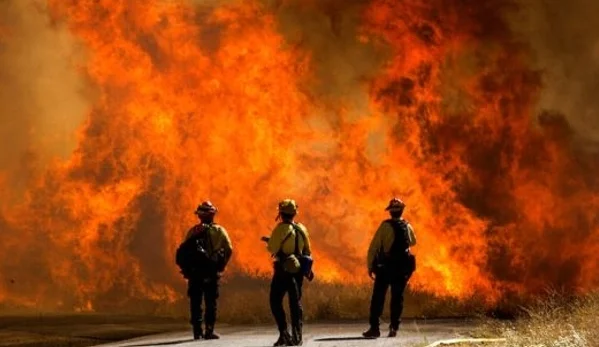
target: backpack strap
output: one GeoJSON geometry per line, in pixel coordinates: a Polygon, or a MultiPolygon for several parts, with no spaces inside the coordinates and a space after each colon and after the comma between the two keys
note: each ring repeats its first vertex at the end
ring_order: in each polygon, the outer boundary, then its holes
{"type": "MultiPolygon", "coordinates": [[[[303,236],[303,232],[301,229],[296,223],[292,222],[288,224],[290,224],[294,230],[296,235],[295,240],[294,252],[293,254],[297,255],[301,255],[300,251],[299,250],[299,242],[298,237],[305,237],[303,236]]],[[[283,253],[282,248],[285,242],[292,236],[292,232],[289,232],[282,242],[279,250],[276,254],[281,254],[283,253]]]]}
{"type": "Polygon", "coordinates": [[[290,231],[286,236],[281,242],[279,250],[276,254],[279,255],[284,255],[284,253],[282,249],[285,242],[290,238],[292,233],[290,231]]]}
{"type": "Polygon", "coordinates": [[[213,223],[209,223],[211,224],[206,224],[206,225],[203,231],[205,234],[205,240],[206,238],[208,245],[209,243],[209,248],[208,255],[209,253],[211,257],[213,256],[215,252],[212,237],[210,233],[210,230],[216,225],[213,223]]]}
{"type": "Polygon", "coordinates": [[[291,224],[296,233],[295,242],[295,255],[299,255],[303,254],[303,250],[300,254],[299,247],[299,238],[301,235],[302,239],[304,237],[303,232],[299,226],[296,223],[292,222],[291,224]]]}

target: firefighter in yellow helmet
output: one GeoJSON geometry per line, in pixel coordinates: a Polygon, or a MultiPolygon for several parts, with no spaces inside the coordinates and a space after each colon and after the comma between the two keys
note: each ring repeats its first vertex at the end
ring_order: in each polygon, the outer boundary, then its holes
{"type": "Polygon", "coordinates": [[[415,270],[415,258],[410,252],[410,248],[416,244],[415,232],[409,222],[402,218],[405,207],[404,202],[397,198],[393,198],[389,203],[386,209],[390,214],[391,218],[382,222],[371,241],[367,256],[368,273],[370,277],[374,279],[374,285],[370,309],[370,328],[362,335],[367,338],[380,338],[379,320],[383,311],[387,290],[391,286],[391,312],[389,332],[388,337],[395,337],[399,328],[403,306],[403,295],[409,279],[415,270]]]}
{"type": "Polygon", "coordinates": [[[280,335],[274,346],[297,346],[302,344],[303,311],[301,302],[303,278],[312,279],[310,239],[307,229],[304,225],[295,221],[298,207],[295,201],[290,199],[285,199],[279,203],[277,220],[281,220],[273,230],[270,238],[263,238],[267,243],[267,249],[274,259],[274,271],[270,291],[270,302],[271,310],[276,322],[280,335]],[[287,292],[289,298],[289,306],[291,315],[292,335],[288,331],[285,312],[283,306],[283,299],[287,292]]]}
{"type": "Polygon", "coordinates": [[[209,340],[220,338],[214,331],[217,311],[217,300],[219,296],[219,282],[221,275],[230,259],[232,254],[232,244],[225,228],[213,221],[218,209],[208,200],[197,207],[195,213],[201,221],[189,230],[184,241],[177,250],[176,261],[180,268],[183,275],[188,281],[188,295],[190,302],[191,323],[195,340],[204,339],[209,340]],[[205,301],[205,315],[203,317],[202,306],[205,301]],[[202,323],[205,323],[206,331],[203,330],[202,323]]]}

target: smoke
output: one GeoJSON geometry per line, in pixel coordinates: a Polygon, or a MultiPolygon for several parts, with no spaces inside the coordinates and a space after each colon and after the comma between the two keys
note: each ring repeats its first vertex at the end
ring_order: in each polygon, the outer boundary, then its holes
{"type": "Polygon", "coordinates": [[[84,80],[74,64],[83,56],[70,35],[64,28],[52,26],[42,2],[34,0],[0,1],[0,27],[4,28],[3,38],[0,43],[0,133],[3,143],[10,145],[0,147],[0,172],[9,173],[6,184],[11,186],[11,192],[18,193],[27,185],[37,168],[44,168],[53,157],[67,157],[71,152],[75,143],[75,133],[82,121],[89,106],[89,94],[84,80]]]}
{"type": "Polygon", "coordinates": [[[577,0],[565,2],[546,0],[535,0],[521,2],[521,11],[514,21],[516,29],[520,31],[532,46],[535,56],[535,64],[542,70],[544,83],[539,108],[558,112],[566,115],[568,121],[583,142],[599,142],[599,99],[595,96],[599,86],[599,29],[595,23],[595,18],[599,10],[599,3],[592,0],[577,0]]]}
{"type": "Polygon", "coordinates": [[[365,2],[353,0],[344,2],[332,1],[319,2],[317,6],[307,5],[298,1],[288,2],[278,7],[277,16],[280,31],[285,37],[289,45],[297,45],[309,53],[315,76],[312,92],[320,98],[334,98],[334,101],[349,100],[350,104],[344,105],[353,112],[364,115],[368,111],[367,86],[368,81],[376,76],[384,60],[384,56],[381,51],[369,43],[360,41],[360,33],[361,17],[365,7],[365,2]]]}
{"type": "MultiPolygon", "coordinates": [[[[84,57],[80,49],[66,29],[52,25],[43,2],[34,0],[0,1],[0,127],[0,136],[3,144],[0,148],[0,192],[2,199],[0,206],[12,206],[24,198],[23,193],[32,186],[38,177],[42,175],[54,159],[68,157],[76,144],[76,135],[89,107],[92,94],[76,64],[84,57]]],[[[48,238],[45,230],[14,230],[15,225],[24,224],[24,220],[9,224],[0,217],[0,243],[13,254],[3,256],[0,269],[0,290],[10,300],[21,300],[29,305],[37,305],[37,298],[47,296],[50,290],[40,288],[39,282],[50,282],[43,255],[47,252],[48,238]]],[[[38,213],[30,209],[29,213],[38,213]]]]}
{"type": "MultiPolygon", "coordinates": [[[[288,46],[306,52],[310,59],[311,78],[305,88],[317,105],[317,110],[306,121],[315,129],[331,132],[340,131],[339,125],[345,122],[354,123],[367,120],[373,113],[372,102],[369,93],[370,84],[381,71],[389,54],[387,47],[383,45],[377,45],[366,37],[363,32],[364,13],[369,2],[364,0],[330,0],[320,1],[287,0],[283,1],[262,1],[270,5],[276,16],[279,31],[283,36],[288,46]]],[[[384,121],[371,124],[367,134],[366,155],[371,162],[377,163],[385,149],[384,136],[389,123],[384,121]]],[[[309,150],[327,154],[337,146],[336,139],[329,137],[329,142],[321,141],[309,150]]]]}

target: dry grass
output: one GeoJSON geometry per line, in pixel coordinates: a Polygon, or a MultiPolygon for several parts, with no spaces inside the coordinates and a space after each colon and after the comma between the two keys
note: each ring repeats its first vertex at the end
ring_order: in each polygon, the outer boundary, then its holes
{"type": "Polygon", "coordinates": [[[495,346],[534,347],[590,347],[599,346],[599,294],[590,295],[580,298],[565,297],[557,294],[552,294],[521,310],[525,316],[512,322],[491,322],[484,327],[480,334],[488,336],[497,336],[506,338],[506,342],[495,346]]]}
{"type": "MultiPolygon", "coordinates": [[[[305,320],[309,322],[344,321],[366,321],[368,317],[370,299],[372,287],[370,285],[364,286],[353,286],[315,282],[304,283],[303,300],[305,320]]],[[[261,279],[253,277],[239,276],[230,278],[225,282],[221,284],[218,314],[219,322],[234,324],[250,324],[273,323],[269,302],[270,279],[261,279]]],[[[427,295],[406,290],[404,316],[410,318],[442,318],[471,316],[475,313],[482,313],[480,300],[472,300],[468,303],[464,304],[451,299],[440,299],[427,295]]],[[[138,314],[145,314],[183,318],[188,316],[188,299],[182,296],[176,303],[168,305],[157,305],[153,303],[144,304],[139,302],[127,312],[138,314]]],[[[180,287],[180,291],[184,296],[185,288],[180,287]]],[[[383,319],[387,317],[388,306],[383,319]]]]}
{"type": "MultiPolygon", "coordinates": [[[[313,282],[304,284],[303,299],[304,313],[306,322],[347,321],[367,321],[371,294],[372,286],[353,286],[313,282]]],[[[243,277],[231,279],[222,285],[219,303],[219,321],[235,324],[273,323],[269,305],[269,293],[270,281],[266,279],[259,279],[243,277]]],[[[443,300],[407,290],[405,301],[404,317],[415,318],[427,318],[471,316],[473,312],[483,312],[476,307],[483,307],[474,301],[467,304],[460,304],[451,299],[443,300]]],[[[177,316],[187,315],[187,300],[183,299],[177,304],[179,308],[170,313],[177,316]]],[[[388,305],[390,298],[388,294],[386,311],[383,319],[388,318],[388,305]]]]}

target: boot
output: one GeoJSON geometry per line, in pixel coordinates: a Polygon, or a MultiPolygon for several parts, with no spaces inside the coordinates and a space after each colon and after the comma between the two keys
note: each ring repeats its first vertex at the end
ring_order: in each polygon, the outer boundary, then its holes
{"type": "Polygon", "coordinates": [[[206,332],[203,339],[210,340],[220,339],[220,336],[218,334],[214,333],[214,328],[210,326],[206,328],[206,332]]]}
{"type": "Polygon", "coordinates": [[[390,328],[388,336],[389,338],[393,338],[397,336],[397,329],[391,328],[390,328]]]}
{"type": "Polygon", "coordinates": [[[294,327],[292,330],[292,337],[291,342],[292,342],[294,346],[300,346],[303,344],[302,333],[302,327],[300,326],[298,327],[294,327]]]}
{"type": "Polygon", "coordinates": [[[291,337],[287,331],[282,331],[284,332],[280,332],[280,335],[278,339],[274,344],[273,346],[277,347],[278,346],[291,346],[292,344],[291,337]]]}
{"type": "Polygon", "coordinates": [[[372,328],[371,326],[371,328],[362,334],[364,338],[371,339],[375,339],[379,337],[380,337],[380,330],[377,328],[372,328]]]}
{"type": "Polygon", "coordinates": [[[193,334],[194,340],[198,340],[202,339],[203,335],[203,331],[201,325],[194,325],[193,328],[193,334]]]}

